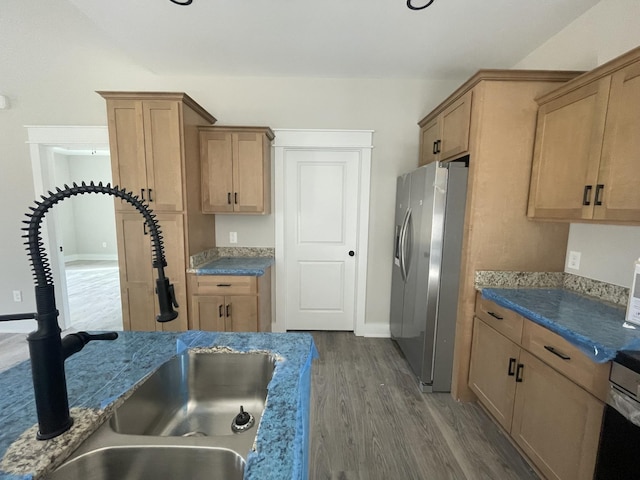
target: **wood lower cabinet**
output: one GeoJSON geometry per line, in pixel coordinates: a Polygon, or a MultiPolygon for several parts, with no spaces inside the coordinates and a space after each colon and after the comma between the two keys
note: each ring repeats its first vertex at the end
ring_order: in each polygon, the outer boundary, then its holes
{"type": "Polygon", "coordinates": [[[163,237],[166,262],[165,273],[174,286],[178,308],[178,319],[165,323],[157,323],[158,303],[155,293],[156,272],[152,268],[150,236],[146,234],[142,215],[126,202],[116,199],[117,238],[124,328],[128,330],[186,330],[188,326],[187,278],[186,273],[187,257],[213,247],[215,236],[215,218],[200,211],[201,197],[200,165],[198,127],[213,124],[216,119],[184,93],[147,92],[98,92],[106,99],[113,183],[132,192],[147,203],[158,219],[163,237]]]}
{"type": "Polygon", "coordinates": [[[513,439],[547,479],[566,480],[570,479],[581,480],[593,478],[601,426],[604,410],[604,404],[572,381],[523,349],[520,354],[518,378],[522,380],[517,385],[512,426],[510,432],[513,439]]]}
{"type": "Polygon", "coordinates": [[[468,91],[449,105],[435,117],[432,114],[419,122],[421,128],[420,145],[420,155],[419,166],[436,161],[446,161],[468,153],[471,117],[472,91],[468,91]]]}
{"type": "Polygon", "coordinates": [[[155,284],[157,277],[157,270],[153,268],[153,249],[148,229],[141,215],[137,213],[125,213],[117,212],[116,217],[116,228],[120,269],[120,286],[123,309],[123,325],[125,330],[144,331],[179,331],[186,330],[188,325],[186,284],[185,277],[186,265],[184,255],[184,217],[180,214],[156,214],[164,241],[166,265],[164,271],[174,287],[179,316],[171,322],[159,323],[154,320],[159,313],[157,298],[155,294],[155,284]]]}
{"type": "Polygon", "coordinates": [[[192,317],[190,328],[199,330],[212,331],[256,332],[271,331],[271,281],[270,268],[261,277],[247,276],[190,275],[191,307],[192,317]]]}
{"type": "MultiPolygon", "coordinates": [[[[493,326],[476,316],[474,320],[474,328],[469,379],[469,385],[485,408],[512,438],[544,478],[558,480],[585,480],[593,477],[604,406],[601,398],[608,387],[609,364],[596,364],[558,335],[511,312],[511,318],[495,319],[493,326]],[[519,322],[522,338],[507,338],[503,332],[513,332],[519,322]]],[[[501,307],[479,297],[477,311],[498,311],[501,307]]]]}
{"type": "Polygon", "coordinates": [[[564,85],[555,91],[538,99],[539,107],[528,210],[528,217],[544,219],[590,221],[606,221],[610,223],[640,223],[640,171],[637,167],[637,160],[640,156],[640,139],[636,133],[640,128],[640,47],[564,85]]]}
{"type": "Polygon", "coordinates": [[[202,176],[202,211],[208,213],[225,213],[264,214],[270,212],[271,145],[274,135],[269,127],[206,127],[200,129],[200,149],[202,176]]]}
{"type": "Polygon", "coordinates": [[[510,431],[513,414],[516,386],[514,377],[521,348],[476,317],[474,327],[469,382],[470,386],[484,405],[506,431],[510,431]]]}

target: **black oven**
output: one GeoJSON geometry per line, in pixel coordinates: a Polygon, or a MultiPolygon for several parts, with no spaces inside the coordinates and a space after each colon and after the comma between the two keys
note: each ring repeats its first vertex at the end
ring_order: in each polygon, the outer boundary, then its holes
{"type": "Polygon", "coordinates": [[[625,480],[640,479],[640,352],[620,352],[613,363],[610,378],[610,392],[605,411],[596,466],[595,480],[625,480]]]}

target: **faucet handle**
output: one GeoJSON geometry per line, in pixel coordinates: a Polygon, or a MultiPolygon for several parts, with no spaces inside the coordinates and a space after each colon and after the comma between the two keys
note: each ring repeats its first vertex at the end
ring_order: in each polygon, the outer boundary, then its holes
{"type": "Polygon", "coordinates": [[[66,359],[83,349],[86,344],[94,340],[114,340],[118,338],[117,332],[108,332],[100,334],[90,334],[86,332],[78,332],[76,333],[72,333],[66,336],[62,340],[62,346],[63,358],[66,359]]]}
{"type": "Polygon", "coordinates": [[[107,332],[99,334],[89,334],[86,332],[78,332],[81,333],[87,333],[89,340],[89,341],[98,340],[115,340],[119,337],[117,332],[107,332]]]}

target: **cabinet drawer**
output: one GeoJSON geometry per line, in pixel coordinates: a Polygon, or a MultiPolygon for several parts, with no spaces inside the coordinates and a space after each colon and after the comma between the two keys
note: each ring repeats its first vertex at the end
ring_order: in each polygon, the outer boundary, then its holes
{"type": "Polygon", "coordinates": [[[204,295],[241,295],[245,294],[249,295],[257,293],[257,277],[253,276],[234,276],[212,275],[195,276],[195,294],[204,295]]]}
{"type": "Polygon", "coordinates": [[[523,326],[523,317],[511,310],[500,306],[489,300],[482,298],[480,292],[477,297],[476,308],[476,316],[514,342],[520,344],[523,326]]]}
{"type": "Polygon", "coordinates": [[[610,363],[600,364],[594,362],[573,345],[560,336],[542,326],[527,320],[524,323],[522,339],[522,346],[527,350],[564,375],[568,378],[588,391],[601,400],[606,402],[609,382],[610,363]]]}

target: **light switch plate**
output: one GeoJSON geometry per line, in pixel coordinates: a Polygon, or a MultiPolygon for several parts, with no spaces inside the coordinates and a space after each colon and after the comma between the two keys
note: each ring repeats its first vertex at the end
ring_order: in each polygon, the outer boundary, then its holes
{"type": "Polygon", "coordinates": [[[569,253],[568,263],[567,266],[569,269],[578,270],[580,266],[581,252],[571,251],[569,253]]]}
{"type": "Polygon", "coordinates": [[[237,242],[237,232],[230,232],[229,235],[229,242],[232,244],[236,244],[237,242]]]}

